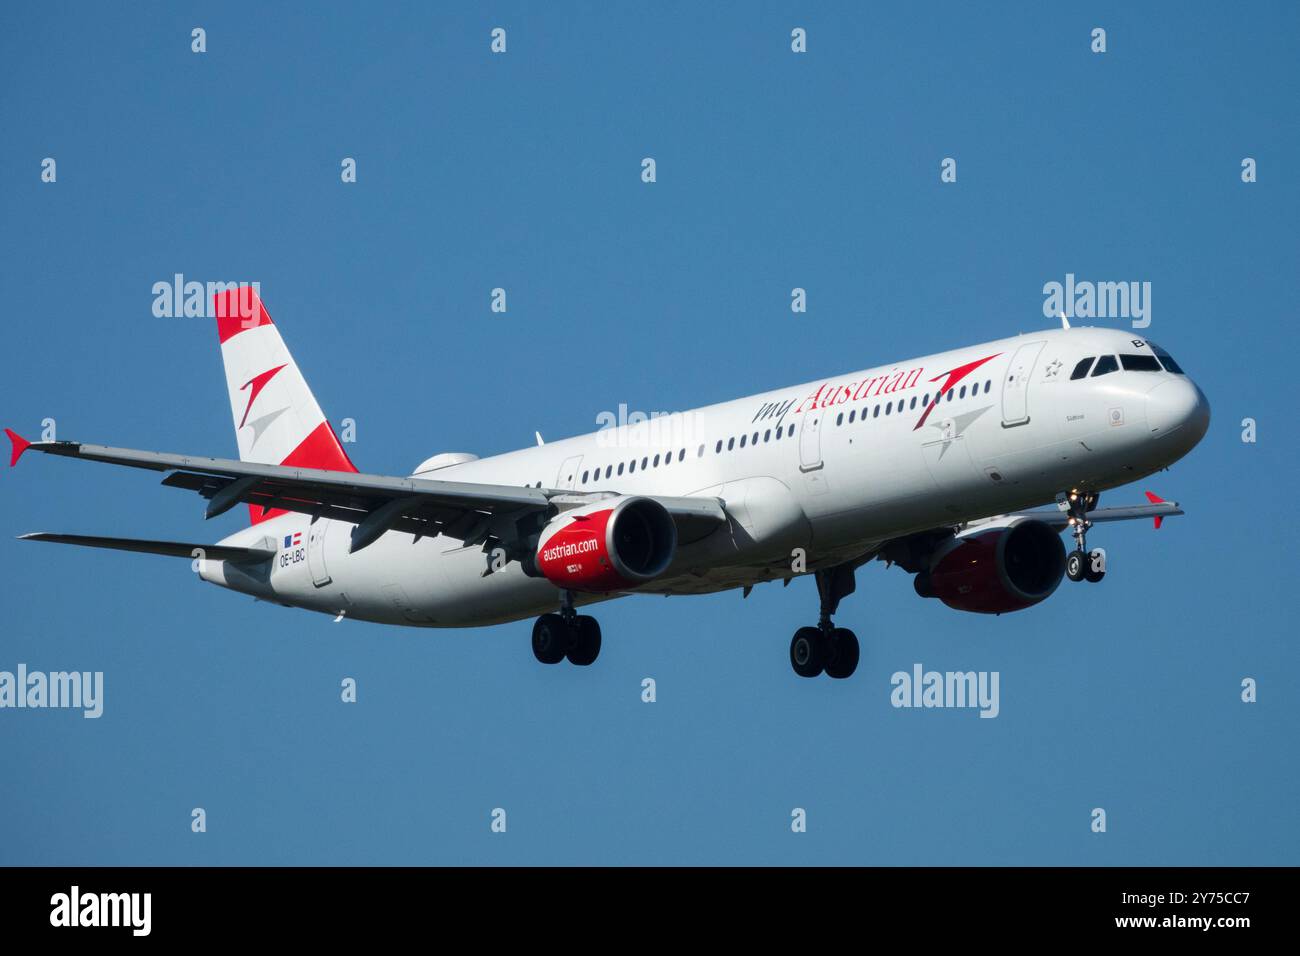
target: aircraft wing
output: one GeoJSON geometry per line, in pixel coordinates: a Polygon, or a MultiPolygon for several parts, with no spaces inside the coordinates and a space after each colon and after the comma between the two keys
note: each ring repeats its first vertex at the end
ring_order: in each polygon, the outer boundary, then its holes
{"type": "Polygon", "coordinates": [[[227,546],[124,538],[38,532],[19,536],[20,540],[40,541],[187,558],[199,556],[210,559],[236,562],[255,563],[275,556],[276,552],[272,549],[233,547],[227,546]]]}
{"type": "MultiPolygon", "coordinates": [[[[1098,508],[1087,512],[1087,519],[1093,523],[1148,518],[1154,519],[1155,528],[1159,528],[1164,518],[1170,516],[1185,515],[1184,511],[1177,502],[1165,501],[1150,492],[1146,492],[1149,504],[1098,508]]],[[[1056,509],[1052,510],[1031,510],[1016,512],[1001,517],[1028,517],[1042,521],[1059,532],[1070,526],[1068,513],[1056,509]]]]}
{"type": "MultiPolygon", "coordinates": [[[[12,466],[26,450],[168,473],[161,484],[196,491],[209,502],[205,517],[216,517],[240,503],[313,515],[354,523],[351,551],[363,549],[390,529],[430,537],[441,534],[472,544],[486,543],[490,537],[507,543],[524,539],[563,506],[599,499],[600,494],[407,477],[393,477],[145,451],[63,441],[29,443],[6,428],[13,445],[12,466]]],[[[726,514],[717,498],[657,498],[691,540],[727,522],[726,514]]]]}

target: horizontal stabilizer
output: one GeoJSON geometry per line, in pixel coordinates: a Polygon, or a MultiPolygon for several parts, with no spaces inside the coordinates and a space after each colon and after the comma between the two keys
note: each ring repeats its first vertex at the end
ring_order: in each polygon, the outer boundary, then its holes
{"type": "Polygon", "coordinates": [[[111,537],[49,533],[42,532],[22,535],[19,540],[40,541],[186,558],[203,557],[208,559],[247,563],[253,563],[271,558],[277,552],[268,549],[235,547],[111,537]]]}

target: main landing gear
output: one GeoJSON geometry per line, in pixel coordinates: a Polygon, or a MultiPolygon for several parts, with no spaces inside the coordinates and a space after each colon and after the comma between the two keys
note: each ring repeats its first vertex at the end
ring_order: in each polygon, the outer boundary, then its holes
{"type": "Polygon", "coordinates": [[[841,598],[854,592],[855,586],[853,566],[843,565],[815,573],[820,600],[820,617],[817,627],[804,627],[797,630],[790,644],[790,660],[795,673],[802,677],[812,678],[824,673],[833,678],[842,679],[852,675],[858,665],[860,649],[856,635],[849,629],[835,627],[831,620],[841,598]]]}
{"type": "Polygon", "coordinates": [[[570,663],[579,666],[588,666],[597,659],[601,646],[601,632],[598,622],[592,616],[578,615],[574,609],[571,591],[563,591],[561,612],[544,614],[535,621],[532,633],[532,649],[537,660],[545,664],[556,664],[567,658],[570,663]]]}
{"type": "Polygon", "coordinates": [[[1093,524],[1086,517],[1097,506],[1098,494],[1071,491],[1066,499],[1070,530],[1077,547],[1066,558],[1066,575],[1072,582],[1087,581],[1095,584],[1103,579],[1106,572],[1105,563],[1106,557],[1104,549],[1088,550],[1086,541],[1087,531],[1093,524]]]}

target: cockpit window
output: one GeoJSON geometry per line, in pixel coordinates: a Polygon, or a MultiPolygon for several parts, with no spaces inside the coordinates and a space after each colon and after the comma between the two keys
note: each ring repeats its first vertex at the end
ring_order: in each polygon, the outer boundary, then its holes
{"type": "Polygon", "coordinates": [[[1089,369],[1094,361],[1095,357],[1089,357],[1080,361],[1076,366],[1070,376],[1071,381],[1086,377],[1089,369]]]}
{"type": "Polygon", "coordinates": [[[1166,370],[1174,374],[1186,374],[1167,351],[1153,343],[1148,343],[1166,370]]]}
{"type": "Polygon", "coordinates": [[[1103,355],[1098,358],[1096,365],[1090,376],[1095,377],[1117,371],[1119,366],[1115,356],[1111,355],[1103,355]]]}
{"type": "Polygon", "coordinates": [[[1161,368],[1154,355],[1146,354],[1120,354],[1120,360],[1125,371],[1160,372],[1161,368]]]}

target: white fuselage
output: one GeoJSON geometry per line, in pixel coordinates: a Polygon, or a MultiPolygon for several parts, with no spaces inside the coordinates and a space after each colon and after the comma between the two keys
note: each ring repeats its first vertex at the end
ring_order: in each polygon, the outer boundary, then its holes
{"type": "MultiPolygon", "coordinates": [[[[1100,493],[1166,467],[1196,445],[1208,424],[1208,404],[1187,376],[1162,370],[1127,370],[1072,380],[1079,361],[1091,356],[1151,354],[1150,344],[1128,332],[1084,328],[1050,330],[868,369],[503,454],[416,472],[425,478],[559,489],[722,499],[730,523],[700,542],[686,544],[667,575],[637,590],[648,593],[705,593],[808,572],[854,559],[890,538],[1052,502],[1059,492],[1078,488],[1100,493]]],[[[203,578],[264,599],[369,621],[439,627],[489,625],[554,611],[561,592],[545,578],[528,577],[514,561],[485,576],[490,556],[455,539],[389,532],[368,548],[349,554],[349,523],[286,514],[241,531],[221,543],[242,546],[271,542],[277,551],[268,575],[253,576],[226,562],[204,561],[203,578]]],[[[586,594],[577,603],[612,597],[586,594]]]]}

